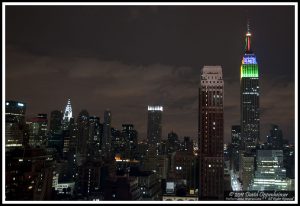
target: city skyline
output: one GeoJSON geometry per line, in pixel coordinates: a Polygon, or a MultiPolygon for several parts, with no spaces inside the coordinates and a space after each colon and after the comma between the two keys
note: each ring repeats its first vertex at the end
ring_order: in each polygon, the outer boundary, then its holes
{"type": "Polygon", "coordinates": [[[298,202],[298,162],[298,130],[297,125],[298,97],[297,91],[298,79],[297,40],[298,30],[298,3],[249,3],[245,4],[207,3],[162,3],[115,4],[111,3],[27,3],[3,3],[3,87],[3,137],[3,201],[83,201],[203,201],[208,201],[263,201],[283,201],[287,203],[298,202]]]}
{"type": "Polygon", "coordinates": [[[218,6],[173,7],[147,6],[134,7],[126,6],[120,7],[116,6],[70,7],[58,7],[38,6],[34,7],[8,6],[6,10],[7,20],[6,27],[6,99],[22,101],[28,104],[27,113],[29,117],[39,113],[49,113],[56,109],[63,109],[67,98],[71,99],[75,118],[83,108],[93,115],[100,116],[108,108],[115,114],[112,120],[112,127],[121,128],[122,123],[134,123],[142,138],[146,140],[147,105],[155,104],[164,106],[163,139],[172,129],[181,137],[186,136],[197,137],[197,90],[199,83],[201,67],[205,65],[220,65],[224,68],[225,93],[224,97],[225,133],[225,142],[230,142],[230,126],[239,123],[239,74],[240,64],[239,60],[243,56],[244,38],[247,26],[247,18],[249,18],[253,37],[253,42],[260,66],[261,82],[261,139],[265,140],[272,123],[280,125],[286,138],[294,143],[294,12],[292,6],[268,7],[255,6],[251,7],[247,6],[226,7],[218,6]],[[14,85],[23,84],[22,88],[14,85]],[[280,18],[274,14],[281,13],[280,18]],[[286,99],[279,105],[281,99],[286,99]]]}

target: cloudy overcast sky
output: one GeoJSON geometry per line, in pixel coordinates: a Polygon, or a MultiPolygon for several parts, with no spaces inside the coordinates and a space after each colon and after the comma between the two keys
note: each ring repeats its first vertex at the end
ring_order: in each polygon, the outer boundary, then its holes
{"type": "Polygon", "coordinates": [[[172,130],[181,137],[186,136],[197,137],[198,90],[201,68],[205,65],[222,65],[225,84],[225,121],[225,142],[229,142],[231,125],[240,123],[240,68],[243,52],[247,18],[249,17],[253,36],[252,45],[259,65],[260,77],[261,138],[264,139],[269,132],[271,123],[278,124],[282,129],[285,137],[294,142],[295,102],[295,52],[294,7],[290,6],[116,6],[6,6],[6,79],[6,100],[17,100],[27,103],[27,118],[31,117],[39,113],[49,113],[53,110],[63,110],[70,97],[75,118],[83,108],[91,115],[99,116],[102,123],[104,110],[108,108],[112,111],[112,125],[120,130],[122,123],[134,123],[140,138],[145,138],[147,121],[147,105],[163,105],[163,138],[172,130]]]}

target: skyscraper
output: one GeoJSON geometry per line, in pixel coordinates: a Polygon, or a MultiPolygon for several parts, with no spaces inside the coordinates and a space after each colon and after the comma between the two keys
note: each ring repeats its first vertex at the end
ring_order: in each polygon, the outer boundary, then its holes
{"type": "Polygon", "coordinates": [[[48,123],[47,114],[38,114],[36,117],[31,119],[27,124],[29,124],[29,144],[32,146],[44,146],[46,145],[47,131],[48,123]]]}
{"type": "Polygon", "coordinates": [[[275,149],[282,150],[283,148],[283,135],[282,130],[280,130],[278,126],[273,124],[272,123],[272,127],[270,131],[270,135],[268,137],[267,135],[267,140],[268,144],[271,148],[277,150],[275,149]]]}
{"type": "Polygon", "coordinates": [[[157,155],[158,153],[159,143],[161,142],[162,130],[162,115],[163,107],[161,106],[148,106],[148,117],[147,136],[149,148],[151,150],[155,150],[156,152],[157,155]]]}
{"type": "Polygon", "coordinates": [[[241,141],[241,129],[240,125],[233,125],[231,129],[231,146],[230,155],[231,169],[232,167],[234,171],[239,171],[239,153],[241,141]]]}
{"type": "Polygon", "coordinates": [[[172,153],[180,150],[180,141],[177,134],[176,133],[172,131],[173,132],[168,133],[167,138],[167,153],[170,154],[172,153]]]}
{"type": "Polygon", "coordinates": [[[69,98],[64,112],[63,121],[63,128],[64,130],[68,129],[69,124],[70,120],[71,117],[72,119],[72,111],[71,102],[69,98]]]}
{"type": "Polygon", "coordinates": [[[204,66],[201,72],[200,86],[199,91],[199,110],[198,141],[200,153],[199,154],[199,181],[199,200],[207,199],[222,200],[224,197],[224,165],[223,140],[224,133],[223,96],[224,94],[223,89],[224,85],[222,75],[222,70],[221,66],[204,66]]]}
{"type": "Polygon", "coordinates": [[[245,52],[242,60],[240,81],[241,85],[241,136],[242,142],[241,149],[246,151],[246,153],[250,153],[255,154],[255,149],[258,143],[259,139],[260,124],[259,113],[259,73],[258,66],[255,55],[251,47],[251,39],[252,35],[248,23],[248,27],[245,40],[245,52]]]}
{"type": "Polygon", "coordinates": [[[81,111],[78,116],[77,121],[77,129],[78,127],[77,135],[77,139],[78,143],[77,146],[78,160],[80,166],[86,159],[89,151],[88,150],[87,145],[88,147],[89,133],[89,113],[85,110],[81,110],[81,111]]]}
{"type": "Polygon", "coordinates": [[[103,147],[102,151],[104,152],[104,155],[108,157],[109,156],[114,154],[111,154],[111,122],[111,112],[110,110],[106,110],[104,113],[104,117],[103,134],[103,142],[102,147],[103,147]]]}
{"type": "Polygon", "coordinates": [[[100,118],[95,116],[90,116],[89,119],[89,138],[88,143],[89,152],[92,157],[100,156],[101,147],[100,142],[101,135],[100,132],[100,118]]]}
{"type": "Polygon", "coordinates": [[[138,159],[136,158],[137,150],[138,138],[138,134],[136,130],[134,129],[134,125],[132,124],[122,124],[122,134],[125,141],[126,147],[126,154],[125,158],[134,159],[138,159]]]}
{"type": "Polygon", "coordinates": [[[6,101],[5,114],[5,138],[6,136],[5,145],[7,147],[17,147],[24,146],[24,137],[25,121],[25,117],[26,107],[25,103],[20,102],[16,101],[6,101]]]}
{"type": "Polygon", "coordinates": [[[51,112],[50,119],[50,132],[54,134],[60,134],[62,131],[62,120],[63,116],[62,111],[55,110],[51,112]]]}

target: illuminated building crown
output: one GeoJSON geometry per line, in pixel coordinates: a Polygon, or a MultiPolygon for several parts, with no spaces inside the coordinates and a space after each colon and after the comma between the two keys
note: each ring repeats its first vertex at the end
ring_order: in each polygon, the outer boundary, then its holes
{"type": "Polygon", "coordinates": [[[72,109],[70,99],[68,99],[68,101],[67,105],[65,109],[63,120],[65,120],[69,122],[71,117],[72,117],[72,109]]]}
{"type": "Polygon", "coordinates": [[[259,75],[258,67],[256,57],[251,47],[251,37],[252,35],[250,31],[250,26],[249,21],[248,19],[247,26],[247,31],[245,41],[245,53],[242,60],[241,71],[241,78],[246,77],[252,77],[257,78],[259,75]]]}

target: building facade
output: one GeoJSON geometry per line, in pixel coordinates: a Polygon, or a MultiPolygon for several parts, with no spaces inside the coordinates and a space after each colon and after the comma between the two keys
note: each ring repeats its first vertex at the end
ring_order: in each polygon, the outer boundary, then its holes
{"type": "Polygon", "coordinates": [[[56,110],[55,110],[51,112],[50,117],[50,132],[53,134],[61,134],[62,132],[62,123],[63,115],[62,111],[56,110]]]}
{"type": "Polygon", "coordinates": [[[132,124],[122,124],[122,133],[124,140],[126,149],[125,152],[125,158],[128,158],[132,160],[135,159],[137,159],[137,150],[138,138],[138,134],[136,130],[134,129],[134,125],[132,124]]]}
{"type": "Polygon", "coordinates": [[[230,168],[231,168],[235,171],[239,171],[239,153],[241,142],[241,129],[240,125],[233,125],[231,131],[231,143],[230,160],[231,165],[230,168]]]}
{"type": "Polygon", "coordinates": [[[47,142],[47,131],[48,123],[47,114],[38,114],[36,117],[31,119],[27,124],[29,124],[29,145],[34,146],[32,147],[39,146],[45,146],[47,142]]]}
{"type": "Polygon", "coordinates": [[[112,150],[111,146],[112,142],[111,131],[111,112],[110,110],[106,110],[104,113],[103,133],[103,138],[102,151],[104,152],[104,156],[110,156],[112,150]]]}
{"type": "Polygon", "coordinates": [[[282,130],[279,129],[278,125],[274,125],[274,123],[271,127],[270,134],[271,135],[267,136],[267,142],[269,147],[274,150],[282,150],[283,148],[283,143],[284,143],[283,139],[283,135],[282,130]]]}
{"type": "Polygon", "coordinates": [[[257,150],[257,159],[255,175],[250,185],[249,190],[268,191],[280,191],[295,190],[291,188],[292,180],[286,177],[286,170],[283,163],[283,150],[257,150]]]}
{"type": "Polygon", "coordinates": [[[158,155],[158,151],[159,145],[161,141],[162,133],[162,117],[163,107],[161,106],[148,106],[148,118],[147,135],[149,150],[152,151],[158,155]]]}
{"type": "Polygon", "coordinates": [[[199,159],[199,181],[199,200],[207,199],[222,200],[224,197],[224,155],[223,151],[224,125],[223,103],[224,87],[222,72],[222,66],[204,66],[201,71],[201,75],[199,93],[199,122],[198,129],[199,159]]]}
{"type": "Polygon", "coordinates": [[[26,141],[25,130],[25,124],[26,126],[25,120],[26,104],[22,102],[14,101],[6,101],[5,114],[5,143],[6,149],[13,147],[22,147],[26,141]]]}

